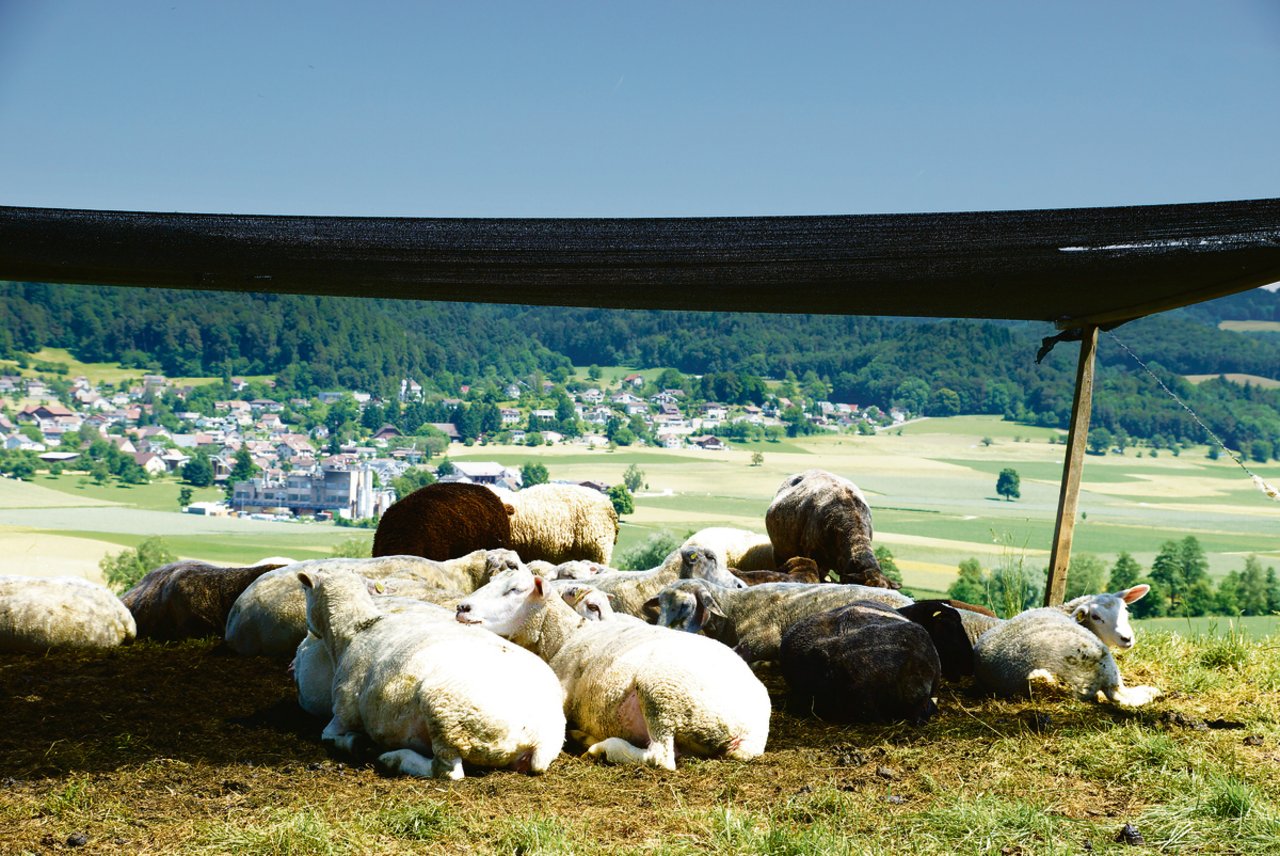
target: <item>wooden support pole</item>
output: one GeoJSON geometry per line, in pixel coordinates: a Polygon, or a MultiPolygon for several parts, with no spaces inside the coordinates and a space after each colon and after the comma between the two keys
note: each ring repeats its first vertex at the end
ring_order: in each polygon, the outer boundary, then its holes
{"type": "Polygon", "coordinates": [[[1079,487],[1087,443],[1093,390],[1095,355],[1098,333],[1098,326],[1087,326],[1081,343],[1064,466],[1045,599],[1045,606],[1053,606],[1063,602],[1077,510],[1079,487]]]}

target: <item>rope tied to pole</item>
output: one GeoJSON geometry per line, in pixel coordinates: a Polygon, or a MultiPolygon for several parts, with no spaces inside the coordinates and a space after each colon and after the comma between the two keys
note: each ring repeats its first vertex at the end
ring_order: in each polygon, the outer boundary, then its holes
{"type": "Polygon", "coordinates": [[[1194,421],[1223,452],[1250,477],[1256,489],[1271,499],[1280,501],[1280,490],[1249,469],[1243,459],[1228,448],[1213,430],[1209,428],[1193,409],[1172,390],[1134,352],[1109,330],[1104,330],[1109,337],[1154,380],[1165,393],[1187,412],[1194,421]]]}

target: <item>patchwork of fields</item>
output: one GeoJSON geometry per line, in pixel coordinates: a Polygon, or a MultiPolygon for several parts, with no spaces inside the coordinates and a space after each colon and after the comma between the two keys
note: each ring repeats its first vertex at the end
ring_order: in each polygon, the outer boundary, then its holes
{"type": "MultiPolygon", "coordinates": [[[[645,483],[636,496],[636,512],[624,519],[618,550],[625,550],[661,530],[683,533],[707,526],[735,526],[763,531],[765,511],[780,481],[799,470],[818,466],[849,477],[863,488],[874,510],[877,543],[891,548],[910,585],[935,590],[947,588],[960,561],[975,556],[986,565],[1017,558],[1035,567],[1047,564],[1064,447],[1056,442],[1060,431],[1002,422],[995,416],[921,420],[876,436],[829,435],[783,442],[739,445],[722,452],[641,449],[585,450],[579,447],[454,446],[450,455],[457,460],[495,460],[513,466],[537,459],[548,467],[552,478],[617,482],[632,463],[644,471],[645,483]],[[995,495],[996,475],[1007,466],[1020,472],[1022,497],[1010,503],[995,495]],[[750,463],[756,450],[764,455],[760,466],[750,463]]],[[[223,562],[249,562],[266,555],[322,556],[335,544],[351,538],[371,539],[368,530],[341,529],[328,525],[205,518],[175,513],[178,485],[170,480],[141,488],[98,488],[67,474],[32,485],[0,479],[0,568],[7,572],[87,574],[105,552],[160,534],[180,556],[223,562]]],[[[1163,542],[1194,534],[1204,546],[1215,577],[1241,567],[1246,555],[1256,552],[1266,564],[1280,562],[1280,507],[1258,492],[1241,469],[1225,458],[1212,462],[1201,448],[1151,458],[1131,450],[1125,455],[1089,456],[1085,466],[1075,548],[1111,560],[1124,549],[1148,567],[1163,542]]],[[[1280,466],[1259,467],[1262,477],[1280,482],[1280,466]]]]}

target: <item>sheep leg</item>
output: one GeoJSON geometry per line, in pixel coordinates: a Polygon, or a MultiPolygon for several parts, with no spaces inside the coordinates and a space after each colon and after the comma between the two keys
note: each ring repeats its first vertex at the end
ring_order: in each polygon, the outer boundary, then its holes
{"type": "MultiPolygon", "coordinates": [[[[432,760],[411,749],[404,748],[386,752],[378,756],[378,760],[387,770],[419,778],[432,778],[435,768],[432,760]]],[[[458,767],[460,771],[461,766],[459,761],[458,767]]]]}
{"type": "Polygon", "coordinates": [[[439,741],[432,741],[432,753],[435,765],[435,777],[456,780],[462,779],[464,775],[462,761],[459,753],[454,747],[439,741]]]}
{"type": "Polygon", "coordinates": [[[675,760],[674,731],[662,721],[661,713],[653,698],[636,686],[632,688],[621,704],[619,713],[631,732],[643,739],[647,736],[648,744],[642,749],[621,737],[610,737],[594,744],[588,750],[588,754],[595,756],[602,754],[612,763],[626,763],[660,767],[675,771],[675,760]]]}
{"type": "Polygon", "coordinates": [[[1137,707],[1145,705],[1161,694],[1160,690],[1153,686],[1143,686],[1126,687],[1121,679],[1116,685],[1103,687],[1102,691],[1111,702],[1121,706],[1130,707],[1137,707]]]}
{"type": "Polygon", "coordinates": [[[621,738],[611,737],[592,745],[588,750],[588,754],[595,756],[603,754],[610,763],[631,764],[660,767],[675,771],[675,757],[674,736],[670,735],[664,740],[651,742],[646,748],[642,749],[621,738]]]}
{"type": "Polygon", "coordinates": [[[354,754],[356,734],[350,731],[344,726],[339,717],[335,715],[322,731],[321,738],[322,743],[335,748],[347,754],[354,754]]]}

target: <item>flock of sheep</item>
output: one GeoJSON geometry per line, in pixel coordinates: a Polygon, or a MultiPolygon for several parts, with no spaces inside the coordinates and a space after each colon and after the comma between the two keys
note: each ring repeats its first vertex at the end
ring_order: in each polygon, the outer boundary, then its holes
{"type": "Polygon", "coordinates": [[[411,775],[460,778],[466,766],[542,772],[556,759],[568,735],[607,761],[674,768],[680,754],[750,760],[766,750],[771,710],[769,695],[753,669],[776,663],[796,704],[824,719],[843,722],[894,719],[922,722],[935,711],[939,683],[972,674],[996,695],[1026,694],[1035,680],[1058,684],[1085,699],[1138,707],[1159,694],[1153,686],[1125,687],[1110,649],[1134,644],[1126,606],[1146,594],[1147,586],[1093,595],[1001,620],[985,609],[954,601],[912,601],[884,577],[872,551],[871,510],[855,484],[825,471],[809,470],[784,480],[766,514],[767,536],[738,529],[703,529],[648,572],[609,569],[618,519],[606,497],[576,485],[543,485],[511,494],[466,484],[428,485],[390,508],[378,526],[372,558],[294,562],[281,556],[241,569],[184,561],[156,569],[120,598],[85,580],[0,577],[0,651],[40,652],[57,647],[102,648],[140,637],[164,640],[219,635],[236,654],[288,657],[301,708],[328,721],[320,739],[337,750],[361,756],[371,749],[384,767],[411,775]],[[818,582],[830,571],[839,583],[818,582]]]}

